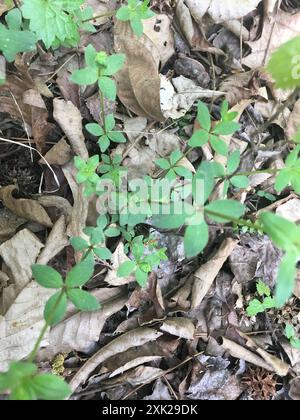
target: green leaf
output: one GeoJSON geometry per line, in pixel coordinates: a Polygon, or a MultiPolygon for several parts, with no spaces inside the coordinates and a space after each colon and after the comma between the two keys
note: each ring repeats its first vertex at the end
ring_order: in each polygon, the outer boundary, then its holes
{"type": "Polygon", "coordinates": [[[265,310],[268,309],[276,308],[276,300],[274,298],[270,297],[266,297],[263,302],[263,306],[265,310]]]}
{"type": "Polygon", "coordinates": [[[229,175],[233,174],[238,169],[240,165],[241,155],[239,150],[236,150],[236,151],[230,154],[228,158],[227,169],[229,175]]]}
{"type": "Polygon", "coordinates": [[[112,141],[116,143],[126,143],[127,140],[123,134],[123,133],[117,131],[113,131],[109,133],[108,132],[109,139],[112,141]]]}
{"type": "Polygon", "coordinates": [[[97,51],[96,50],[92,44],[89,44],[85,49],[85,60],[87,67],[91,67],[91,68],[95,67],[95,68],[97,67],[96,62],[97,51]]]}
{"type": "Polygon", "coordinates": [[[30,381],[26,381],[25,383],[18,386],[14,388],[13,389],[9,397],[10,402],[11,401],[34,401],[38,399],[38,398],[34,390],[29,382],[30,381]]]}
{"type": "Polygon", "coordinates": [[[250,182],[247,176],[235,176],[230,179],[232,185],[237,188],[244,189],[248,187],[250,183],[250,182]]]}
{"type": "Polygon", "coordinates": [[[288,220],[274,214],[270,212],[265,212],[261,214],[261,219],[264,231],[268,234],[272,241],[281,249],[285,251],[292,251],[297,250],[300,254],[300,228],[294,223],[288,220]]]}
{"type": "Polygon", "coordinates": [[[116,99],[117,91],[116,85],[115,81],[111,79],[108,77],[103,76],[98,79],[98,82],[99,88],[103,94],[105,98],[106,98],[113,101],[116,99]]]}
{"type": "Polygon", "coordinates": [[[271,291],[268,285],[266,284],[261,280],[259,280],[256,286],[257,291],[260,296],[262,297],[267,296],[268,298],[271,294],[271,291]]]}
{"type": "Polygon", "coordinates": [[[45,306],[44,313],[44,317],[50,326],[53,326],[59,323],[64,318],[67,308],[67,296],[66,294],[59,291],[51,297],[48,301],[45,306]]]}
{"type": "Polygon", "coordinates": [[[31,379],[30,384],[34,390],[39,400],[44,400],[48,401],[53,400],[63,400],[69,396],[72,392],[70,388],[66,382],[61,378],[55,375],[49,374],[41,374],[31,379]]]}
{"type": "Polygon", "coordinates": [[[103,76],[111,76],[115,74],[121,70],[124,65],[126,57],[124,54],[113,54],[107,58],[107,67],[102,73],[103,76]]]}
{"type": "Polygon", "coordinates": [[[119,8],[116,15],[116,18],[121,21],[129,21],[130,19],[131,14],[130,10],[128,6],[124,6],[120,8],[119,8]]]}
{"type": "Polygon", "coordinates": [[[220,138],[216,136],[211,135],[210,138],[210,143],[215,152],[223,156],[227,156],[228,154],[228,146],[225,142],[225,141],[220,138]]]}
{"type": "Polygon", "coordinates": [[[294,327],[290,324],[287,324],[285,328],[285,335],[288,339],[289,341],[290,339],[295,337],[295,331],[294,327]]]}
{"type": "Polygon", "coordinates": [[[169,161],[167,159],[161,158],[156,160],[155,159],[155,164],[159,167],[164,170],[166,170],[170,169],[171,166],[169,161]]]}
{"type": "Polygon", "coordinates": [[[280,264],[279,269],[277,280],[276,294],[275,298],[276,302],[276,306],[279,308],[283,307],[288,301],[291,297],[293,293],[295,285],[296,272],[297,270],[296,265],[299,259],[299,254],[295,254],[294,252],[288,252],[283,258],[280,264]]]}
{"type": "Polygon", "coordinates": [[[215,185],[214,174],[214,167],[209,163],[211,162],[203,161],[195,173],[193,180],[193,197],[196,204],[200,205],[204,205],[210,196],[213,190],[215,185]]]}
{"type": "Polygon", "coordinates": [[[232,221],[232,219],[238,219],[244,214],[245,210],[245,206],[238,201],[230,200],[216,200],[210,204],[205,207],[205,210],[210,219],[220,223],[226,223],[232,221]]]}
{"type": "Polygon", "coordinates": [[[172,152],[170,156],[170,160],[171,166],[173,166],[177,165],[182,158],[183,156],[181,151],[180,150],[176,150],[172,152]]]}
{"type": "Polygon", "coordinates": [[[148,279],[148,274],[147,272],[142,270],[139,268],[138,267],[135,274],[136,276],[136,280],[138,284],[142,287],[145,287],[147,285],[148,279]]]}
{"type": "Polygon", "coordinates": [[[87,241],[80,237],[74,237],[70,239],[70,243],[76,251],[83,251],[89,248],[89,245],[87,241]]]}
{"type": "Polygon", "coordinates": [[[217,124],[213,131],[214,134],[221,135],[229,135],[233,134],[240,129],[240,124],[236,122],[230,121],[225,121],[217,124]]]}
{"type": "Polygon", "coordinates": [[[271,74],[273,78],[276,82],[277,87],[284,89],[291,89],[300,86],[300,59],[299,61],[300,53],[300,36],[299,36],[286,43],[281,46],[278,50],[274,52],[268,64],[267,69],[271,74]]]}
{"type": "Polygon", "coordinates": [[[118,228],[112,227],[110,227],[105,230],[105,236],[109,237],[110,238],[118,237],[120,234],[120,230],[118,228]]]}
{"type": "Polygon", "coordinates": [[[100,125],[95,123],[90,123],[85,126],[85,127],[88,132],[93,135],[97,137],[99,137],[103,135],[104,131],[100,125]]]}
{"type": "Polygon", "coordinates": [[[128,277],[132,272],[136,270],[136,263],[133,261],[127,261],[123,263],[122,263],[119,268],[117,272],[118,277],[124,278],[122,277],[128,277]]]}
{"type": "Polygon", "coordinates": [[[211,118],[209,110],[207,106],[201,101],[199,101],[197,108],[198,109],[197,118],[197,119],[200,124],[201,128],[202,128],[208,132],[210,131],[211,127],[211,118]]]}
{"type": "Polygon", "coordinates": [[[64,286],[63,280],[61,276],[56,270],[49,266],[43,265],[37,265],[37,264],[32,266],[32,270],[33,276],[40,285],[46,288],[53,289],[59,289],[64,286]]]}
{"type": "Polygon", "coordinates": [[[300,340],[297,338],[291,338],[290,342],[293,347],[298,350],[300,350],[300,340]]]}
{"type": "Polygon", "coordinates": [[[87,292],[80,289],[70,289],[67,293],[69,298],[72,302],[76,308],[82,311],[94,311],[99,310],[101,306],[95,296],[94,296],[87,292]]]}
{"type": "Polygon", "coordinates": [[[104,247],[99,247],[101,248],[96,248],[95,247],[94,252],[100,259],[105,260],[110,260],[112,258],[112,254],[110,250],[104,247]]]}
{"type": "Polygon", "coordinates": [[[79,85],[91,85],[97,82],[98,78],[98,72],[97,68],[93,68],[87,67],[76,71],[71,75],[70,80],[74,83],[75,83],[79,85]]]}
{"type": "Polygon", "coordinates": [[[25,30],[21,30],[19,27],[19,30],[6,28],[3,24],[0,23],[0,49],[8,62],[13,62],[17,54],[21,52],[31,51],[35,51],[36,47],[37,37],[32,32],[25,30]]]}
{"type": "Polygon", "coordinates": [[[255,299],[251,301],[247,309],[247,315],[250,317],[255,316],[259,313],[263,313],[265,309],[264,309],[263,305],[259,300],[255,299]]]}
{"type": "Polygon", "coordinates": [[[189,146],[194,148],[199,147],[201,147],[208,143],[210,135],[207,131],[203,130],[197,130],[193,135],[189,141],[188,144],[189,146]]]}
{"type": "Polygon", "coordinates": [[[98,142],[98,144],[102,153],[104,153],[109,148],[110,144],[110,140],[108,136],[106,135],[102,135],[104,136],[101,136],[98,142]]]}
{"type": "Polygon", "coordinates": [[[144,29],[142,21],[138,16],[134,17],[131,17],[130,22],[131,27],[134,33],[137,37],[141,37],[143,35],[144,29]]]}
{"type": "Polygon", "coordinates": [[[74,267],[70,270],[66,278],[66,286],[69,288],[79,287],[85,285],[87,282],[92,276],[94,272],[94,268],[93,261],[88,259],[79,263],[74,267]]]}
{"type": "Polygon", "coordinates": [[[185,233],[184,240],[185,251],[187,258],[191,258],[196,256],[203,251],[207,244],[209,239],[209,230],[207,225],[204,220],[203,223],[196,226],[188,226],[185,233]]]}

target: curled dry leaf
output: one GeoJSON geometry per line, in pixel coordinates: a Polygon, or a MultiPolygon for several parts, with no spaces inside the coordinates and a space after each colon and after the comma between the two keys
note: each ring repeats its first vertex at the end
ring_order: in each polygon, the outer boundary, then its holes
{"type": "Polygon", "coordinates": [[[124,251],[124,246],[122,242],[120,242],[115,251],[111,259],[111,263],[112,269],[108,271],[107,276],[106,274],[105,282],[113,286],[118,286],[127,284],[131,282],[135,281],[135,276],[133,275],[123,278],[118,277],[117,273],[118,269],[123,262],[130,261],[130,260],[127,256],[124,251]]]}
{"type": "Polygon", "coordinates": [[[73,305],[69,305],[65,318],[61,323],[52,328],[49,334],[49,345],[44,349],[39,352],[39,360],[48,360],[53,358],[57,353],[62,352],[68,353],[74,350],[87,353],[90,349],[99,339],[100,334],[107,319],[114,314],[121,310],[126,303],[127,297],[122,288],[104,288],[96,290],[92,294],[101,302],[101,309],[93,312],[82,312],[75,309],[73,305]]]}
{"type": "Polygon", "coordinates": [[[80,111],[75,106],[72,102],[59,99],[55,98],[53,102],[54,108],[53,114],[54,118],[68,138],[72,146],[75,155],[80,156],[82,159],[87,160],[89,156],[88,152],[85,145],[85,141],[82,129],[82,117],[80,111]]]}
{"type": "Polygon", "coordinates": [[[71,381],[70,384],[72,390],[75,391],[80,384],[84,384],[88,378],[91,373],[102,363],[109,358],[116,355],[124,352],[133,347],[138,347],[143,345],[148,342],[154,341],[163,334],[152,329],[145,327],[141,327],[125,334],[117,338],[105,346],[87,361],[87,363],[79,370],[71,381]]]}
{"type": "Polygon", "coordinates": [[[18,216],[27,220],[38,223],[43,226],[48,227],[52,227],[52,222],[44,208],[37,201],[30,199],[22,199],[24,198],[17,199],[12,196],[13,192],[17,190],[16,186],[12,185],[0,189],[0,200],[3,202],[4,206],[18,216]]]}
{"type": "Polygon", "coordinates": [[[237,244],[239,242],[228,237],[221,245],[219,249],[213,258],[205,264],[200,267],[196,272],[194,276],[194,282],[192,292],[192,309],[198,308],[204,298],[208,292],[219,272],[226,261],[237,244]]]}
{"type": "Polygon", "coordinates": [[[145,38],[138,39],[134,34],[127,22],[118,22],[115,26],[115,48],[116,52],[126,54],[126,61],[124,67],[117,73],[116,77],[118,84],[118,95],[123,104],[137,115],[159,121],[164,121],[164,117],[161,112],[160,107],[160,77],[159,79],[157,56],[156,61],[153,55],[145,45],[145,38]]]}
{"type": "Polygon", "coordinates": [[[241,0],[237,1],[233,0],[186,0],[186,2],[193,16],[194,16],[198,23],[201,23],[201,20],[207,12],[216,24],[217,23],[235,19],[239,19],[245,16],[254,10],[260,2],[260,0],[241,0]]]}
{"type": "Polygon", "coordinates": [[[181,317],[177,317],[179,318],[169,318],[165,321],[163,323],[161,327],[160,328],[161,330],[170,334],[188,340],[192,340],[194,339],[195,327],[193,323],[190,319],[181,317]]]}
{"type": "Polygon", "coordinates": [[[38,195],[37,200],[43,207],[48,208],[54,207],[54,208],[58,210],[59,213],[64,215],[67,222],[68,224],[71,220],[72,212],[73,209],[71,205],[68,200],[63,197],[58,196],[54,195],[42,195],[44,196],[39,196],[38,195]]]}

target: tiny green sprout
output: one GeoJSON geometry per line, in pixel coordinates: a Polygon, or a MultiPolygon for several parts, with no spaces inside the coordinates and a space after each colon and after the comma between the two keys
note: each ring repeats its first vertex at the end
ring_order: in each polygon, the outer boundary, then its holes
{"type": "Polygon", "coordinates": [[[78,171],[76,177],[77,182],[80,184],[85,184],[85,193],[87,196],[90,195],[96,191],[96,187],[100,179],[99,175],[97,173],[97,169],[99,165],[100,158],[97,154],[86,161],[78,156],[74,157],[74,162],[75,166],[78,171]]]}
{"type": "Polygon", "coordinates": [[[201,128],[195,132],[189,141],[189,145],[193,148],[198,147],[202,147],[209,142],[214,151],[219,154],[224,156],[228,156],[228,147],[226,143],[220,136],[230,135],[235,133],[240,128],[240,124],[231,120],[236,117],[236,113],[232,113],[228,112],[228,103],[222,104],[221,114],[222,120],[217,123],[213,129],[212,126],[212,122],[209,110],[206,104],[200,101],[198,105],[197,119],[199,123],[201,128]]]}
{"type": "Polygon", "coordinates": [[[300,339],[296,336],[296,332],[293,326],[289,324],[287,324],[285,328],[285,335],[290,342],[291,346],[298,350],[300,350],[300,339]]]}
{"type": "Polygon", "coordinates": [[[10,391],[9,400],[63,400],[71,394],[71,390],[64,380],[55,375],[49,374],[38,374],[38,370],[35,364],[28,362],[19,361],[21,362],[11,362],[8,371],[4,373],[0,373],[0,392],[10,391]]]}
{"type": "Polygon", "coordinates": [[[142,37],[144,29],[142,21],[152,18],[156,14],[150,10],[149,5],[150,0],[144,0],[143,2],[139,0],[128,0],[128,5],[120,8],[117,12],[116,16],[118,20],[123,21],[129,21],[133,31],[137,37],[142,37]]]}
{"type": "Polygon", "coordinates": [[[138,236],[133,239],[130,247],[134,258],[134,260],[130,260],[123,263],[120,266],[117,273],[119,277],[127,277],[131,275],[135,275],[136,280],[138,284],[142,287],[146,287],[149,274],[153,271],[154,268],[158,267],[161,261],[165,261],[169,258],[166,255],[166,248],[156,249],[153,242],[149,246],[149,242],[144,240],[143,236],[138,236]]]}
{"type": "Polygon", "coordinates": [[[177,176],[188,179],[192,179],[192,172],[184,166],[183,159],[183,155],[180,150],[174,150],[171,154],[169,159],[161,158],[156,160],[155,163],[158,167],[166,171],[165,178],[171,181],[176,180],[177,176]]]}
{"type": "Polygon", "coordinates": [[[95,48],[90,44],[85,48],[85,59],[86,67],[82,69],[75,71],[72,75],[70,79],[73,83],[86,86],[88,85],[92,85],[97,82],[101,93],[106,98],[113,101],[115,100],[117,91],[115,82],[111,77],[121,70],[125,61],[125,54],[114,54],[109,56],[104,52],[97,52],[95,48]]]}
{"type": "Polygon", "coordinates": [[[276,201],[276,197],[272,194],[264,191],[258,191],[256,194],[258,197],[263,198],[269,201],[274,202],[276,201]]]}
{"type": "Polygon", "coordinates": [[[286,167],[281,170],[278,175],[275,182],[275,188],[278,192],[282,192],[287,186],[292,186],[296,193],[300,194],[300,158],[299,160],[300,144],[294,150],[294,151],[290,153],[286,160],[286,167]]]}
{"type": "Polygon", "coordinates": [[[126,139],[124,135],[119,131],[114,131],[116,124],[115,118],[111,114],[105,117],[104,129],[98,124],[94,123],[86,124],[86,128],[88,132],[97,137],[99,137],[98,144],[102,153],[104,153],[109,147],[111,141],[117,143],[125,143],[126,139]]]}
{"type": "Polygon", "coordinates": [[[94,269],[94,262],[91,258],[87,258],[73,267],[67,275],[65,281],[57,271],[51,267],[37,264],[32,266],[33,277],[43,287],[57,290],[57,292],[50,298],[46,304],[44,312],[44,317],[48,325],[51,326],[58,324],[64,317],[67,309],[67,303],[69,299],[77,309],[84,311],[93,311],[100,308],[98,301],[93,295],[81,289],[81,287],[85,285],[92,276],[94,269]]]}
{"type": "Polygon", "coordinates": [[[257,314],[265,312],[265,310],[274,308],[276,307],[276,303],[275,299],[271,296],[271,291],[269,287],[261,280],[260,279],[257,283],[256,287],[258,295],[262,298],[262,300],[254,299],[251,301],[247,309],[247,315],[251,317],[257,315],[257,314]]]}
{"type": "Polygon", "coordinates": [[[107,155],[104,154],[101,156],[102,160],[98,170],[101,175],[102,173],[101,179],[108,179],[112,181],[116,186],[120,185],[123,174],[127,172],[127,170],[125,167],[121,166],[122,159],[122,155],[117,154],[111,157],[107,155]]]}

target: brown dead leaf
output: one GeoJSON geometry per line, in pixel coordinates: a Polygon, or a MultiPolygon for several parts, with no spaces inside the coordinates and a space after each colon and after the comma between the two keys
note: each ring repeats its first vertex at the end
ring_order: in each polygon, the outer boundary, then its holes
{"type": "Polygon", "coordinates": [[[243,100],[250,99],[257,95],[259,91],[260,85],[260,75],[258,71],[251,71],[243,73],[237,73],[232,75],[227,78],[222,82],[220,86],[220,90],[226,92],[226,97],[231,107],[243,100]]]}
{"type": "Polygon", "coordinates": [[[260,39],[249,43],[252,50],[251,54],[243,59],[243,64],[253,69],[263,66],[267,63],[272,53],[283,44],[296,36],[298,32],[300,21],[300,14],[299,12],[293,15],[280,10],[273,19],[266,18],[264,22],[264,26],[262,35],[260,39]]]}
{"type": "Polygon", "coordinates": [[[111,357],[124,352],[133,347],[138,347],[143,345],[148,342],[154,341],[163,334],[152,329],[145,327],[141,327],[125,334],[115,339],[104,347],[88,360],[86,364],[82,367],[79,370],[71,381],[70,384],[72,390],[75,391],[80,384],[84,384],[88,378],[91,373],[102,363],[111,357]]]}
{"type": "Polygon", "coordinates": [[[121,264],[125,262],[130,260],[127,256],[124,251],[124,246],[122,242],[120,242],[112,256],[111,263],[112,269],[108,271],[104,281],[112,286],[118,286],[127,284],[132,282],[135,281],[135,276],[131,275],[125,278],[121,278],[117,276],[117,271],[121,264]]]}
{"type": "Polygon", "coordinates": [[[228,237],[222,244],[217,252],[214,257],[205,264],[200,267],[197,271],[194,276],[194,282],[192,292],[192,308],[194,309],[199,307],[202,301],[208,292],[219,272],[222,267],[237,244],[239,242],[228,237]]]}
{"type": "Polygon", "coordinates": [[[159,121],[165,121],[160,109],[160,80],[158,72],[158,64],[149,50],[145,46],[142,40],[137,39],[127,22],[121,22],[119,20],[115,26],[115,48],[116,52],[126,54],[126,62],[124,67],[116,76],[118,84],[118,95],[120,99],[126,107],[139,116],[150,118],[159,121]]]}
{"type": "Polygon", "coordinates": [[[45,246],[38,258],[37,263],[46,265],[48,261],[52,260],[53,258],[67,246],[68,246],[69,242],[68,238],[66,234],[66,223],[65,216],[61,216],[54,225],[49,235],[45,246]]]}
{"type": "Polygon", "coordinates": [[[189,340],[193,340],[194,338],[195,331],[195,327],[193,323],[190,319],[181,317],[176,317],[178,318],[169,318],[163,322],[162,326],[159,328],[164,332],[166,332],[172,335],[189,340]]]}
{"type": "MultiPolygon", "coordinates": [[[[54,145],[46,154],[44,157],[48,164],[53,165],[57,165],[61,166],[67,163],[72,159],[73,155],[71,148],[64,138],[62,138],[59,142],[54,145]]],[[[42,158],[39,162],[41,164],[45,164],[45,162],[42,158]]]]}
{"type": "Polygon", "coordinates": [[[13,192],[17,190],[16,186],[12,185],[0,189],[0,199],[3,203],[6,208],[7,208],[15,214],[20,217],[40,224],[46,227],[52,227],[52,222],[44,208],[36,201],[31,199],[22,199],[24,198],[17,199],[12,196],[13,192]]]}

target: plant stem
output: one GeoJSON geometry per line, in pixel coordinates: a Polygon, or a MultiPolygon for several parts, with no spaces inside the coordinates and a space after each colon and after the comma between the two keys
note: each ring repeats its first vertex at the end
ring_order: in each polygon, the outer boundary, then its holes
{"type": "Polygon", "coordinates": [[[33,362],[40,347],[40,345],[46,333],[48,328],[50,327],[52,319],[53,319],[55,312],[61,301],[65,292],[64,289],[62,289],[59,297],[53,309],[53,311],[49,318],[45,321],[45,325],[41,331],[32,351],[29,356],[28,361],[32,363],[33,362]]]}
{"type": "Polygon", "coordinates": [[[254,229],[257,231],[262,229],[262,228],[259,222],[257,220],[254,224],[253,222],[242,219],[237,219],[228,215],[225,215],[220,213],[205,209],[205,213],[209,216],[209,215],[214,216],[219,218],[228,220],[233,223],[250,228],[254,229]]]}
{"type": "Polygon", "coordinates": [[[100,104],[101,108],[101,117],[103,125],[105,135],[107,135],[107,131],[105,117],[105,109],[104,96],[101,90],[99,89],[100,104]]]}
{"type": "Polygon", "coordinates": [[[108,17],[112,17],[115,16],[116,12],[117,11],[107,11],[107,12],[94,16],[91,18],[83,20],[83,24],[84,23],[96,20],[102,18],[108,17]]]}

